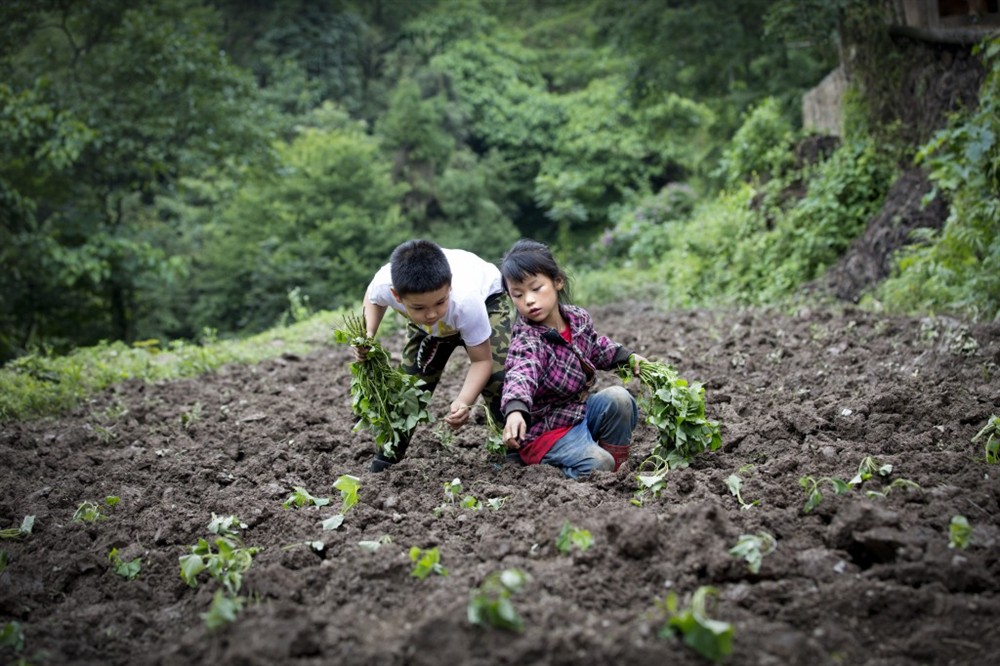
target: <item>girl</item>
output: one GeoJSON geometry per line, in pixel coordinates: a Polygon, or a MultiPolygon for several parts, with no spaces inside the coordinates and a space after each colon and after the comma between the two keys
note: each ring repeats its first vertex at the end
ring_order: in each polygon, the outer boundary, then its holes
{"type": "Polygon", "coordinates": [[[505,255],[500,268],[504,288],[516,307],[519,316],[513,327],[511,344],[506,359],[506,374],[501,404],[505,419],[503,438],[507,447],[518,451],[524,464],[544,463],[560,467],[566,477],[577,479],[596,470],[616,470],[628,457],[628,447],[638,420],[638,411],[634,398],[620,385],[590,395],[589,390],[594,382],[595,370],[611,370],[628,364],[631,355],[635,373],[642,358],[604,336],[595,333],[591,317],[583,308],[564,303],[567,279],[546,245],[530,240],[519,240],[505,255]]]}

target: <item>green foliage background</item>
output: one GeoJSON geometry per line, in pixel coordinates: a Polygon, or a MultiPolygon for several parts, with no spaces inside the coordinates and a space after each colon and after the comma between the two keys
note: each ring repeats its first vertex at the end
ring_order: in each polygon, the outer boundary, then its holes
{"type": "Polygon", "coordinates": [[[369,278],[400,240],[420,236],[496,259],[523,235],[550,242],[577,277],[577,297],[586,304],[628,296],[671,306],[768,302],[787,298],[833,263],[876,211],[899,168],[918,158],[953,205],[947,228],[904,254],[896,276],[871,298],[879,306],[997,317],[997,42],[983,47],[988,72],[980,106],[956,117],[922,148],[892,131],[891,105],[867,99],[883,93],[873,83],[852,93],[860,100],[840,148],[812,164],[797,163],[792,150],[801,140],[799,98],[837,64],[840,39],[855,40],[868,73],[886,62],[883,3],[751,0],[723,3],[639,0],[622,5],[608,0],[413,0],[408,2],[176,0],[9,0],[0,14],[0,361],[59,353],[105,341],[171,340],[247,336],[286,320],[290,309],[326,310],[357,305],[369,278]]]}

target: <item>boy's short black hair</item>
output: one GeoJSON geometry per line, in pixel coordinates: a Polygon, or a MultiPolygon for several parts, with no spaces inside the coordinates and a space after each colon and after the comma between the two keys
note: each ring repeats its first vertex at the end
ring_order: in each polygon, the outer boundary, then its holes
{"type": "Polygon", "coordinates": [[[420,239],[414,239],[403,243],[396,247],[390,258],[390,267],[392,286],[400,297],[408,295],[431,292],[451,284],[452,276],[450,266],[441,247],[431,241],[420,239]]]}

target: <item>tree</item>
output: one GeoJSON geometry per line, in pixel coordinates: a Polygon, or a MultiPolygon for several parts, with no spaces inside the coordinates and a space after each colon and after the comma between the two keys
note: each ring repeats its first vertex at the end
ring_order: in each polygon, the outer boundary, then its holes
{"type": "MultiPolygon", "coordinates": [[[[53,194],[30,189],[30,163],[15,163],[6,181],[19,189],[10,195],[25,202],[11,227],[20,230],[22,243],[46,248],[52,270],[39,274],[23,263],[13,285],[18,293],[28,289],[43,297],[18,301],[13,313],[19,322],[4,336],[22,346],[55,339],[66,330],[75,330],[74,343],[86,343],[109,337],[128,340],[134,336],[140,283],[148,276],[173,272],[178,267],[154,243],[161,221],[148,213],[158,193],[169,191],[183,175],[221,168],[239,169],[244,163],[264,160],[268,144],[268,121],[256,105],[252,80],[228,63],[213,39],[215,13],[193,0],[171,0],[139,5],[121,0],[97,0],[90,2],[15,3],[3,11],[10,21],[1,41],[12,50],[6,52],[1,65],[11,91],[7,99],[25,99],[25,91],[33,90],[35,107],[49,109],[53,118],[72,119],[80,126],[68,135],[76,138],[70,164],[61,163],[60,177],[70,184],[67,191],[53,194]]],[[[38,134],[51,121],[32,116],[38,134]]]]}
{"type": "Polygon", "coordinates": [[[211,326],[227,332],[259,331],[275,324],[288,305],[288,293],[297,288],[317,307],[330,309],[359,303],[369,280],[379,266],[387,261],[392,249],[410,233],[397,205],[403,187],[392,183],[390,162],[383,157],[378,140],[366,134],[364,127],[329,105],[315,115],[314,126],[304,128],[292,142],[278,142],[276,167],[259,171],[241,187],[230,203],[202,231],[204,239],[192,277],[194,307],[191,315],[195,326],[211,326]]]}

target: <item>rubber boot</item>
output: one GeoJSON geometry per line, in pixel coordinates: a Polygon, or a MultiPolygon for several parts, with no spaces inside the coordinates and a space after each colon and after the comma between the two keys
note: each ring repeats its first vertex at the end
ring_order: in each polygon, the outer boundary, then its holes
{"type": "Polygon", "coordinates": [[[395,454],[393,458],[389,458],[383,455],[382,451],[377,451],[371,462],[370,471],[377,473],[384,471],[394,464],[402,460],[408,447],[409,442],[405,440],[397,443],[395,454]]]}
{"type": "Polygon", "coordinates": [[[381,452],[376,452],[376,453],[371,462],[370,471],[377,473],[385,471],[387,469],[398,461],[388,459],[383,456],[381,452]]]}
{"type": "Polygon", "coordinates": [[[599,446],[610,453],[613,457],[615,462],[614,471],[617,472],[623,463],[627,462],[629,455],[629,445],[614,445],[603,441],[599,442],[599,446]]]}

